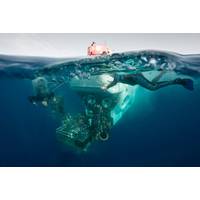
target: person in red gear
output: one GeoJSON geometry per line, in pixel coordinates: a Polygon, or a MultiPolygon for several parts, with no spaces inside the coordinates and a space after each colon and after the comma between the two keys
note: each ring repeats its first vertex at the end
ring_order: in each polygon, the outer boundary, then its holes
{"type": "Polygon", "coordinates": [[[109,55],[107,54],[111,53],[110,49],[104,45],[98,45],[94,42],[92,42],[92,43],[88,48],[88,56],[103,55],[109,55]]]}
{"type": "Polygon", "coordinates": [[[88,54],[89,56],[96,55],[96,50],[95,52],[96,47],[96,43],[95,42],[91,42],[93,43],[88,47],[88,54]]]}

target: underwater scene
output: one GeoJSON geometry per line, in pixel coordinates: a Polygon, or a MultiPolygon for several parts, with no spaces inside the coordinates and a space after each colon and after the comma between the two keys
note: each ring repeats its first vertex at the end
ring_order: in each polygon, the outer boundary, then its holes
{"type": "MultiPolygon", "coordinates": [[[[58,55],[42,55],[35,53],[31,55],[27,52],[20,53],[8,51],[7,45],[16,49],[21,45],[14,40],[9,44],[5,41],[20,36],[21,41],[30,34],[0,35],[0,80],[0,166],[8,166],[32,167],[43,166],[47,167],[66,166],[78,167],[82,166],[101,167],[182,167],[200,166],[200,80],[200,52],[184,53],[167,49],[159,49],[159,44],[146,49],[127,48],[123,47],[122,42],[125,35],[121,35],[122,50],[113,50],[109,43],[109,39],[105,42],[101,42],[107,36],[99,34],[96,43],[94,34],[85,46],[79,42],[85,49],[85,55],[76,54],[77,43],[63,44],[73,49],[74,54],[58,55]],[[3,51],[4,47],[7,51],[3,51]]],[[[49,34],[41,37],[47,38],[55,34],[49,34]]],[[[26,45],[31,49],[31,44],[26,41],[26,45]]],[[[56,34],[57,39],[64,36],[56,34]]],[[[41,48],[41,44],[32,48],[41,48]]],[[[78,38],[87,36],[79,34],[78,38]]],[[[51,45],[47,45],[45,40],[45,45],[51,49],[51,45]]],[[[199,40],[196,44],[200,46],[199,40]]],[[[108,34],[108,38],[112,36],[108,34]]],[[[114,42],[118,42],[117,38],[114,42]]]]}

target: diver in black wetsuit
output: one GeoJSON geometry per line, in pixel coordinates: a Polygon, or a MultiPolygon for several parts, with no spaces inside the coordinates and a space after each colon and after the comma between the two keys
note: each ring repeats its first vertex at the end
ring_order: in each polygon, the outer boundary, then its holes
{"type": "Polygon", "coordinates": [[[35,95],[33,96],[29,96],[28,99],[32,104],[40,104],[44,106],[45,107],[50,107],[51,110],[55,113],[59,114],[60,116],[64,116],[65,112],[64,111],[64,101],[62,96],[56,96],[54,92],[53,91],[49,89],[47,80],[43,77],[39,77],[34,80],[33,81],[33,87],[35,91],[35,95]]]}
{"type": "Polygon", "coordinates": [[[165,72],[166,71],[162,71],[160,74],[151,81],[150,82],[147,78],[146,79],[142,73],[132,74],[122,74],[124,75],[116,74],[114,76],[114,80],[105,88],[107,89],[115,85],[120,82],[121,83],[132,85],[139,85],[149,90],[153,90],[151,91],[157,90],[164,87],[171,85],[181,85],[185,88],[189,90],[193,90],[193,82],[191,79],[185,78],[177,78],[173,80],[167,81],[162,81],[158,82],[159,80],[165,72]]]}

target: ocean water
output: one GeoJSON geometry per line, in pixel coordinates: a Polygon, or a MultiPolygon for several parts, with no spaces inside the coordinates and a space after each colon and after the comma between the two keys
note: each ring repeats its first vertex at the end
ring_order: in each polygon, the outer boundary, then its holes
{"type": "MultiPolygon", "coordinates": [[[[59,121],[53,117],[51,113],[45,108],[38,106],[33,106],[26,98],[32,94],[32,84],[30,80],[14,78],[0,78],[0,166],[131,166],[200,166],[200,119],[199,115],[200,109],[200,87],[198,78],[195,79],[195,87],[194,91],[189,91],[179,86],[170,86],[156,91],[152,91],[139,87],[137,91],[135,101],[131,107],[124,115],[118,123],[112,128],[109,140],[104,142],[97,141],[92,144],[87,152],[78,152],[67,146],[59,143],[56,139],[55,131],[59,124],[59,121]]],[[[81,100],[77,94],[66,87],[65,90],[66,100],[66,109],[70,112],[77,112],[82,110],[81,100]]]]}

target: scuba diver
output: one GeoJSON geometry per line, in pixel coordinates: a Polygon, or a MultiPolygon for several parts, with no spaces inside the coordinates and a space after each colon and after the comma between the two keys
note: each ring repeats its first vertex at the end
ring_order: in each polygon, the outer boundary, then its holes
{"type": "Polygon", "coordinates": [[[185,88],[189,90],[193,90],[193,81],[192,79],[184,78],[177,78],[173,80],[167,81],[160,81],[159,83],[160,78],[167,72],[163,70],[163,71],[151,81],[148,80],[142,73],[132,74],[115,74],[113,78],[114,78],[113,82],[112,82],[107,86],[102,89],[108,89],[118,83],[122,83],[127,84],[134,86],[134,85],[138,85],[142,86],[142,87],[152,91],[157,90],[164,87],[171,85],[181,85],[185,88]]]}
{"type": "Polygon", "coordinates": [[[35,93],[35,95],[33,96],[29,96],[28,99],[31,103],[37,105],[37,104],[41,104],[45,107],[50,107],[53,112],[62,115],[60,116],[64,116],[65,112],[64,111],[64,101],[62,97],[60,96],[56,96],[54,92],[49,89],[47,80],[43,77],[38,77],[32,81],[33,86],[35,93]]]}
{"type": "Polygon", "coordinates": [[[49,92],[48,83],[47,85],[47,80],[43,77],[38,77],[32,81],[33,87],[36,95],[34,96],[29,96],[28,98],[31,103],[36,104],[40,103],[44,106],[48,106],[48,102],[55,96],[53,92],[49,92]]]}

